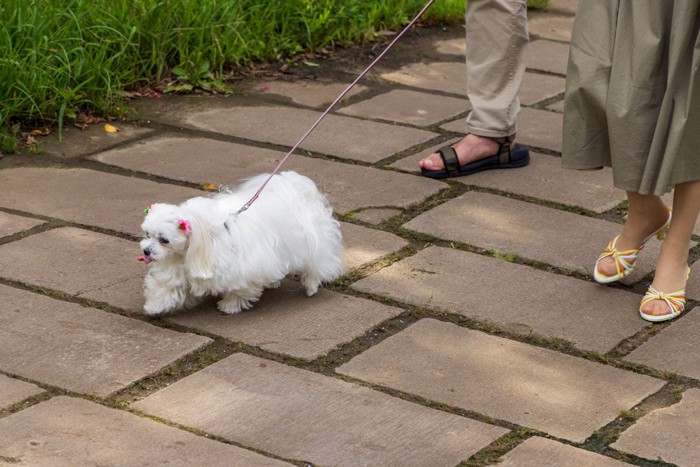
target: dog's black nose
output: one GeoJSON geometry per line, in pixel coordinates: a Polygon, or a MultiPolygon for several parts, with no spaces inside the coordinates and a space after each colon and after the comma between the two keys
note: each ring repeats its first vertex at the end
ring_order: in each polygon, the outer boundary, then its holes
{"type": "Polygon", "coordinates": [[[148,248],[144,248],[143,251],[144,255],[146,256],[150,256],[151,252],[152,251],[148,248]]]}

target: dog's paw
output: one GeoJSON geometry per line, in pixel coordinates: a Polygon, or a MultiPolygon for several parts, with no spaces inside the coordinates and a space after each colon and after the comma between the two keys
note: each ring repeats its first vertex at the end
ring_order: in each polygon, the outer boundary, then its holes
{"type": "Polygon", "coordinates": [[[246,301],[237,296],[229,295],[217,302],[217,308],[222,312],[226,314],[231,315],[236,314],[240,312],[244,309],[248,309],[250,306],[246,301]]]}
{"type": "Polygon", "coordinates": [[[320,280],[314,279],[307,279],[302,281],[305,288],[305,292],[308,298],[314,295],[318,292],[318,291],[321,284],[320,280]]]}
{"type": "Polygon", "coordinates": [[[173,310],[165,306],[161,303],[153,301],[155,302],[146,302],[143,309],[145,315],[153,317],[161,316],[173,310]]]}

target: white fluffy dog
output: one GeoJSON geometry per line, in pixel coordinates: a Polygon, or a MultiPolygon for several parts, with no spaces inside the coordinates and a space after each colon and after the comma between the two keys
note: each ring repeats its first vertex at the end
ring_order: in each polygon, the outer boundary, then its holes
{"type": "Polygon", "coordinates": [[[251,178],[234,191],[221,193],[211,197],[198,197],[188,200],[179,206],[158,203],[151,206],[142,225],[146,238],[139,243],[144,253],[139,259],[150,265],[145,280],[145,314],[158,315],[182,308],[193,307],[206,295],[222,295],[217,307],[224,313],[234,314],[251,307],[260,297],[264,289],[277,287],[286,275],[299,274],[307,296],[315,295],[321,283],[337,279],[343,272],[343,247],[339,224],[332,216],[332,210],[326,198],[309,178],[293,172],[283,172],[274,176],[249,209],[239,214],[235,214],[256,192],[270,175],[264,174],[251,178]]]}

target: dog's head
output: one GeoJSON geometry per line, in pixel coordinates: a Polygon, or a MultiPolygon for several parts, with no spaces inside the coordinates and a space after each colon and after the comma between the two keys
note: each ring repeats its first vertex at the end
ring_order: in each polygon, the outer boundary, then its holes
{"type": "Polygon", "coordinates": [[[144,255],[138,259],[147,264],[153,261],[162,261],[168,257],[174,255],[184,260],[185,265],[193,277],[202,278],[207,278],[211,276],[211,238],[209,234],[209,230],[195,213],[183,210],[180,206],[158,203],[152,205],[146,210],[147,214],[141,227],[146,237],[139,243],[144,255]]]}

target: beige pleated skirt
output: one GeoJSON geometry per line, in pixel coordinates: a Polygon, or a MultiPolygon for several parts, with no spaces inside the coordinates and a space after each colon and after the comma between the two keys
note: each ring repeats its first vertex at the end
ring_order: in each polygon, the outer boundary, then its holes
{"type": "Polygon", "coordinates": [[[563,136],[562,165],[566,168],[587,170],[612,166],[615,187],[636,193],[661,195],[672,190],[675,185],[700,179],[700,0],[580,0],[573,29],[567,76],[563,136]]]}

